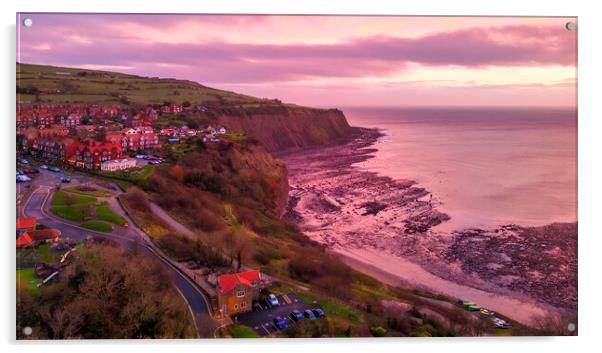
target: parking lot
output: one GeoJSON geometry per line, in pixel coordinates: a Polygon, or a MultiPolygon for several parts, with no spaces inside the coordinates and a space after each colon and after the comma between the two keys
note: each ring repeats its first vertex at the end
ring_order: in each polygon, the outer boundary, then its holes
{"type": "Polygon", "coordinates": [[[278,316],[283,317],[288,327],[296,323],[291,319],[290,314],[293,310],[298,310],[302,312],[313,307],[306,303],[293,293],[277,296],[280,305],[272,307],[267,300],[260,300],[254,307],[254,311],[237,315],[232,317],[233,321],[237,323],[246,325],[252,328],[259,336],[267,336],[272,334],[278,330],[273,323],[273,319],[278,316]]]}

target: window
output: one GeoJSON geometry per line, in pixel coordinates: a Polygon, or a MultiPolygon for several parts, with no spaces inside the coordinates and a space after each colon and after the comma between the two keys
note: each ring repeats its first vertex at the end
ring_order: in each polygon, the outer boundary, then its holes
{"type": "Polygon", "coordinates": [[[246,307],[246,302],[242,302],[240,305],[241,309],[246,307]]]}
{"type": "Polygon", "coordinates": [[[245,296],[245,292],[243,289],[242,291],[238,291],[237,293],[237,297],[243,297],[245,296]]]}
{"type": "Polygon", "coordinates": [[[238,304],[234,304],[234,310],[237,310],[238,308],[238,304]]]}

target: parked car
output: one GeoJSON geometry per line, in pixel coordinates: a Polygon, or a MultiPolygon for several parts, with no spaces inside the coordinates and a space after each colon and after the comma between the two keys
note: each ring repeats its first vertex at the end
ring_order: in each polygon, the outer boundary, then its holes
{"type": "Polygon", "coordinates": [[[48,170],[46,169],[50,168],[46,165],[44,164],[40,166],[40,169],[48,170]]]}
{"type": "Polygon", "coordinates": [[[295,310],[291,312],[290,316],[293,321],[299,321],[303,319],[303,315],[299,310],[295,310]]]}
{"type": "Polygon", "coordinates": [[[49,170],[53,172],[57,172],[57,173],[61,171],[60,168],[53,166],[54,167],[50,167],[49,170]]]}
{"type": "Polygon", "coordinates": [[[268,300],[271,305],[274,306],[278,306],[280,305],[278,300],[276,296],[273,294],[269,294],[268,296],[268,300]]]}
{"type": "Polygon", "coordinates": [[[496,317],[497,318],[493,318],[493,322],[496,327],[502,329],[508,329],[512,326],[509,324],[504,320],[500,319],[496,317]]]}
{"type": "Polygon", "coordinates": [[[313,310],[308,309],[304,311],[304,316],[309,319],[312,320],[316,320],[316,318],[313,312],[311,311],[313,310]]]}
{"type": "Polygon", "coordinates": [[[16,181],[19,182],[26,182],[31,180],[32,179],[23,174],[18,174],[16,177],[16,181]]]}
{"type": "Polygon", "coordinates": [[[29,161],[25,159],[21,159],[21,160],[20,162],[25,165],[28,165],[29,163],[29,161]]]}
{"type": "Polygon", "coordinates": [[[72,180],[68,177],[62,177],[61,180],[62,183],[70,183],[71,181],[72,180]]]}
{"type": "Polygon", "coordinates": [[[136,155],[135,158],[138,159],[144,159],[148,156],[144,155],[136,155]]]}
{"type": "Polygon", "coordinates": [[[488,316],[492,316],[496,313],[493,311],[488,309],[482,308],[481,307],[480,313],[483,315],[488,316]]]}
{"type": "Polygon", "coordinates": [[[277,316],[273,321],[277,329],[282,330],[287,328],[287,325],[285,321],[281,316],[277,316]]]}
{"type": "Polygon", "coordinates": [[[320,308],[315,308],[317,309],[312,309],[312,311],[317,318],[324,318],[325,316],[325,315],[324,311],[320,308]]]}

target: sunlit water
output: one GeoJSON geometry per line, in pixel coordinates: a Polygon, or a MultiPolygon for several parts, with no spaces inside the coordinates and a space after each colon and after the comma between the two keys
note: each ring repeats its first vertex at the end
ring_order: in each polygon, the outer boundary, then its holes
{"type": "Polygon", "coordinates": [[[575,222],[577,218],[577,115],[575,110],[517,109],[423,109],[358,108],[343,109],[351,125],[381,128],[386,135],[374,146],[379,149],[374,158],[357,166],[395,178],[414,180],[433,193],[433,198],[442,202],[440,209],[451,216],[452,220],[436,228],[446,231],[470,227],[489,228],[504,224],[541,225],[557,222],[575,222]]]}

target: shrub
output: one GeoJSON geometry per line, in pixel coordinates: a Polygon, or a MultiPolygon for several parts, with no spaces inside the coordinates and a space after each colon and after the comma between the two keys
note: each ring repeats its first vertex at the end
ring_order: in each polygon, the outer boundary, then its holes
{"type": "Polygon", "coordinates": [[[387,333],[387,330],[380,326],[376,326],[378,327],[371,327],[370,330],[371,334],[375,337],[385,337],[387,333]]]}

